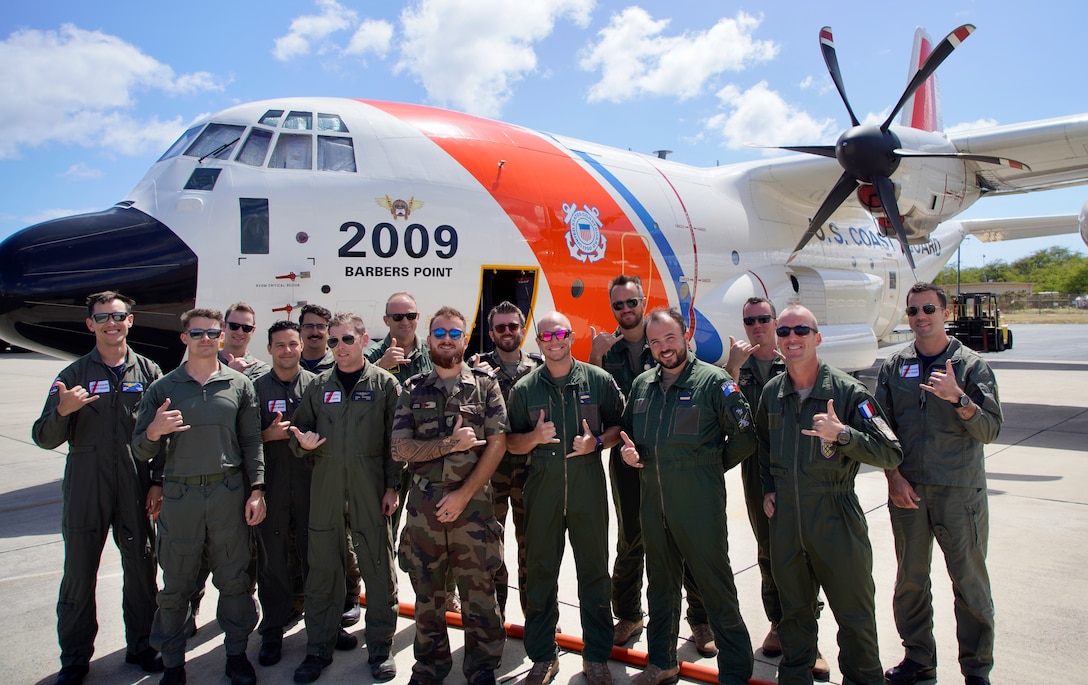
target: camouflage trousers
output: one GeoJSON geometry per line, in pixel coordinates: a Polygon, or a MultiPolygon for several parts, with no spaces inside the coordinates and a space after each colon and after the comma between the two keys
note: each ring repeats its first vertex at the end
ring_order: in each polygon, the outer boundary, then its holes
{"type": "Polygon", "coordinates": [[[454,581],[461,597],[465,640],[463,672],[471,683],[477,674],[495,671],[500,664],[506,636],[495,593],[495,577],[503,556],[502,529],[494,517],[490,485],[486,485],[471,498],[467,507],[455,521],[441,524],[437,517],[436,505],[449,490],[444,485],[415,479],[407,497],[405,524],[399,546],[399,564],[411,579],[416,598],[413,678],[426,683],[437,683],[445,678],[453,668],[445,614],[447,576],[454,581]]]}
{"type": "MultiPolygon", "coordinates": [[[[527,603],[526,584],[525,527],[525,514],[523,489],[527,473],[527,456],[507,453],[496,469],[491,479],[494,503],[495,518],[504,528],[505,533],[508,512],[512,512],[514,533],[518,552],[517,584],[523,617],[526,612],[527,603]]],[[[509,572],[503,557],[495,579],[497,599],[503,618],[506,614],[506,604],[509,591],[509,572]]]]}

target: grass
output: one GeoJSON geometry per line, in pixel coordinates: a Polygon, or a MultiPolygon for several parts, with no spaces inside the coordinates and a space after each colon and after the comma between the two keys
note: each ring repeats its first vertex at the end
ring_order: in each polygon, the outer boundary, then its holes
{"type": "Polygon", "coordinates": [[[1029,309],[1010,311],[1002,311],[1001,316],[1003,323],[1010,324],[1088,324],[1088,310],[1082,309],[1068,308],[1064,309],[1029,309]]]}

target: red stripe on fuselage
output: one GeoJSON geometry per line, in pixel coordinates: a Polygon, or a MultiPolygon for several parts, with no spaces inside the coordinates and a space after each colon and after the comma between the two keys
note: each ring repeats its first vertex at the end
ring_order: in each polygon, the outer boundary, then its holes
{"type": "Polygon", "coordinates": [[[651,256],[625,212],[601,183],[556,143],[535,132],[519,127],[455,112],[402,103],[362,101],[418,129],[466,169],[505,211],[533,252],[547,280],[556,309],[570,318],[575,330],[575,357],[588,359],[590,324],[599,331],[612,329],[616,324],[611,314],[608,281],[622,273],[640,276],[651,305],[667,304],[666,290],[651,256]],[[589,263],[572,258],[566,237],[569,230],[563,208],[565,204],[597,210],[602,226],[600,230],[607,241],[603,259],[589,263]]]}

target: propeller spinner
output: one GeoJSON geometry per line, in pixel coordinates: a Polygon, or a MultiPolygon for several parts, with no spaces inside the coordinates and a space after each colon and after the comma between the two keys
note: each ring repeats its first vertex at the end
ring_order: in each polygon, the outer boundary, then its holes
{"type": "Polygon", "coordinates": [[[965,153],[933,153],[902,149],[899,139],[889,127],[905,104],[955,48],[975,30],[974,25],[964,24],[948,34],[929,55],[913,77],[895,106],[881,125],[861,125],[847,97],[840,71],[831,28],[823,27],[820,32],[821,50],[830,75],[846,108],[853,126],[841,135],[834,146],[782,146],[783,149],[837,159],[844,171],[810,221],[808,228],[787,261],[791,262],[840,205],[862,184],[870,184],[882,205],[912,268],[915,266],[890,177],[897,169],[903,157],[954,157],[1027,169],[1027,165],[1018,162],[990,156],[965,153]]]}

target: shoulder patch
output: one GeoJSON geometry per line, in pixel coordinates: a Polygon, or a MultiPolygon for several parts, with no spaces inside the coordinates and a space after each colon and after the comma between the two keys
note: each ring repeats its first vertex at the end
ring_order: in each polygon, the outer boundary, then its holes
{"type": "Polygon", "coordinates": [[[727,380],[722,383],[721,387],[723,394],[727,397],[738,391],[738,387],[735,381],[727,380]]]}
{"type": "Polygon", "coordinates": [[[61,383],[61,380],[58,376],[53,382],[51,386],[48,394],[51,396],[56,394],[59,390],[59,383],[61,383]]]}

